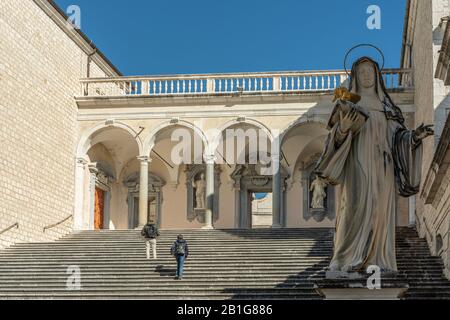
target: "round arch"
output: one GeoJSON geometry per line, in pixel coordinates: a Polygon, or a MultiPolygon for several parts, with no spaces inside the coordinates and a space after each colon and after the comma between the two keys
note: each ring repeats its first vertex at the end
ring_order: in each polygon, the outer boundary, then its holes
{"type": "Polygon", "coordinates": [[[92,146],[91,143],[91,138],[93,135],[112,128],[117,128],[126,131],[133,139],[137,143],[139,154],[142,154],[143,149],[143,145],[141,139],[137,137],[137,132],[131,127],[123,122],[113,121],[111,122],[107,121],[98,124],[83,133],[79,141],[77,148],[77,158],[83,158],[87,153],[92,146]]]}
{"type": "Polygon", "coordinates": [[[228,128],[234,125],[241,124],[249,124],[257,127],[264,131],[264,132],[269,139],[271,143],[275,140],[271,130],[263,123],[257,120],[253,119],[246,118],[245,120],[235,119],[229,121],[217,128],[217,134],[212,138],[211,143],[208,150],[209,154],[214,154],[216,150],[220,143],[220,140],[224,131],[228,128]]]}
{"type": "Polygon", "coordinates": [[[202,140],[205,145],[205,150],[209,144],[208,139],[202,130],[198,127],[190,122],[185,120],[180,120],[174,123],[172,120],[168,120],[161,123],[153,129],[150,133],[145,139],[143,145],[143,150],[142,156],[149,156],[155,144],[156,137],[161,130],[174,126],[181,126],[186,127],[191,129],[200,136],[202,140]]]}
{"type": "Polygon", "coordinates": [[[314,120],[309,120],[311,119],[301,117],[293,121],[287,126],[283,129],[280,135],[280,144],[282,144],[283,143],[285,138],[290,131],[300,125],[315,124],[319,125],[321,127],[326,130],[327,130],[327,121],[321,118],[316,117],[314,120]]]}

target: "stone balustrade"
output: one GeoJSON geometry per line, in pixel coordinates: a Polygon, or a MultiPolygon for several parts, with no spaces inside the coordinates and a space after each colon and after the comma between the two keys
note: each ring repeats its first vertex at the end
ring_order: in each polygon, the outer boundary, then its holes
{"type": "MultiPolygon", "coordinates": [[[[81,80],[81,97],[106,97],[129,96],[159,96],[192,95],[247,94],[298,92],[324,92],[332,90],[342,85],[348,78],[346,72],[342,70],[334,71],[318,71],[259,73],[222,74],[181,75],[165,76],[127,77],[105,78],[90,78],[81,80]]],[[[384,69],[383,75],[387,89],[409,89],[413,87],[412,69],[384,69]]]]}

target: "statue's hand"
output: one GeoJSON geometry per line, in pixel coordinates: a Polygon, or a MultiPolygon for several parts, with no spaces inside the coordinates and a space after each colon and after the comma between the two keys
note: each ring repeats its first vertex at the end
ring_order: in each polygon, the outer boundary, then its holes
{"type": "Polygon", "coordinates": [[[414,129],[413,138],[415,142],[418,142],[430,136],[434,135],[434,130],[431,128],[435,125],[425,125],[422,123],[415,131],[414,129]]]}
{"type": "Polygon", "coordinates": [[[350,129],[356,120],[358,115],[356,109],[352,107],[346,115],[344,116],[342,111],[340,111],[340,120],[339,125],[340,129],[343,133],[347,133],[350,129]]]}

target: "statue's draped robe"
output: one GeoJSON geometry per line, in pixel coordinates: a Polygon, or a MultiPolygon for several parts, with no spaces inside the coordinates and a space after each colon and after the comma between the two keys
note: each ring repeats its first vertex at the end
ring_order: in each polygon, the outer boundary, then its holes
{"type": "Polygon", "coordinates": [[[337,215],[333,257],[329,269],[345,271],[359,271],[375,264],[384,270],[397,271],[395,248],[396,204],[396,191],[405,197],[417,193],[420,180],[420,171],[422,148],[421,143],[415,144],[412,138],[412,131],[405,128],[401,121],[389,118],[388,114],[384,112],[382,103],[365,109],[369,112],[369,118],[357,135],[353,136],[351,132],[345,135],[340,131],[338,123],[334,125],[328,138],[325,149],[316,169],[317,173],[330,184],[341,186],[337,206],[337,215]]]}

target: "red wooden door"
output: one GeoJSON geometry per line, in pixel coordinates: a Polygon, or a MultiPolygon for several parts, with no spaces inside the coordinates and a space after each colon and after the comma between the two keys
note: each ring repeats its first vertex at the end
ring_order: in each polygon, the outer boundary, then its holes
{"type": "Polygon", "coordinates": [[[95,198],[94,219],[94,229],[96,230],[100,230],[104,228],[104,205],[105,191],[99,188],[95,188],[95,198]]]}

